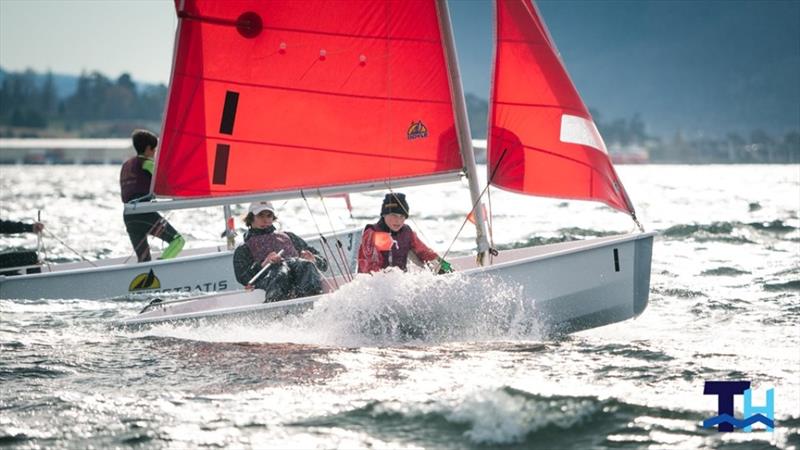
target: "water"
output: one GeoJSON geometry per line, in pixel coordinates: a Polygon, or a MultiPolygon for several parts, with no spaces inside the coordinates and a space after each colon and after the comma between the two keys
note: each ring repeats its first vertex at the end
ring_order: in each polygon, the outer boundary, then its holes
{"type": "MultiPolygon", "coordinates": [[[[618,169],[647,229],[660,231],[655,243],[649,308],[638,319],[554,340],[541,339],[535,328],[507,314],[520,299],[515,287],[417,273],[404,276],[391,273],[347,287],[304,316],[264,323],[248,321],[203,327],[161,325],[145,331],[127,331],[109,327],[107,322],[136,314],[143,301],[66,299],[50,301],[0,300],[0,445],[25,448],[73,448],[139,446],[147,448],[240,447],[277,448],[698,448],[800,448],[800,168],[796,166],[623,166],[618,169]],[[716,415],[716,397],[702,395],[704,380],[752,380],[759,405],[765,388],[775,388],[776,431],[721,433],[701,428],[703,419],[716,415]]],[[[0,213],[4,217],[33,219],[39,208],[48,229],[73,250],[48,237],[44,240],[49,260],[64,261],[129,253],[118,197],[116,167],[5,167],[0,167],[0,213]]],[[[633,229],[630,219],[599,204],[519,197],[493,190],[494,238],[498,248],[584,238],[633,229]]],[[[441,252],[449,246],[469,204],[466,192],[455,184],[407,190],[415,226],[432,246],[441,252]]],[[[353,195],[353,220],[339,199],[326,199],[330,222],[317,198],[310,201],[316,224],[302,201],[279,204],[284,227],[301,233],[374,220],[383,193],[353,195]]],[[[218,243],[223,224],[220,210],[172,212],[169,219],[195,245],[218,243]]],[[[32,236],[0,237],[2,246],[33,247],[37,242],[32,236]]],[[[466,232],[453,243],[453,252],[470,251],[472,237],[466,232]]]]}

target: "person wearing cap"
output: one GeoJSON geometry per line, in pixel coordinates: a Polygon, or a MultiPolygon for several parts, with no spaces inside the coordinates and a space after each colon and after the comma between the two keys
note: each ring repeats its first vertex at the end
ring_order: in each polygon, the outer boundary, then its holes
{"type": "Polygon", "coordinates": [[[422,263],[426,263],[435,261],[439,263],[439,273],[451,271],[450,265],[435,252],[422,242],[414,231],[405,222],[409,215],[409,206],[403,193],[391,193],[385,195],[382,203],[380,217],[377,223],[366,226],[362,235],[362,239],[358,252],[358,273],[368,273],[378,271],[391,267],[397,267],[405,271],[410,254],[422,263]]]}
{"type": "MultiPolygon", "coordinates": [[[[145,130],[135,130],[132,135],[133,145],[137,155],[129,159],[123,164],[120,174],[120,191],[123,204],[135,199],[144,200],[149,194],[154,165],[153,159],[158,145],[158,139],[152,132],[145,130]]],[[[184,238],[157,212],[122,215],[126,229],[139,262],[151,261],[150,247],[147,238],[148,234],[161,239],[169,245],[162,253],[159,259],[168,259],[177,256],[185,244],[184,238]]]]}
{"type": "Polygon", "coordinates": [[[237,280],[248,288],[257,288],[266,291],[265,301],[269,302],[320,294],[322,290],[322,276],[320,271],[327,271],[327,260],[301,238],[293,233],[277,231],[273,223],[278,219],[271,203],[265,201],[251,204],[244,220],[248,228],[244,236],[244,243],[235,249],[233,260],[234,272],[237,280]],[[266,271],[250,286],[250,280],[267,265],[266,271]]]}

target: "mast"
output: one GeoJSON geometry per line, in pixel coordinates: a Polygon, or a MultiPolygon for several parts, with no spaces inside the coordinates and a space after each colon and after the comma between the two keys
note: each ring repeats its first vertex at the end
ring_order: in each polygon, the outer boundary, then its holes
{"type": "Polygon", "coordinates": [[[479,264],[483,265],[484,256],[489,247],[487,238],[486,223],[480,201],[481,196],[478,181],[477,171],[471,139],[471,133],[468,121],[463,91],[448,6],[446,0],[436,0],[437,13],[443,40],[447,70],[450,81],[450,88],[455,117],[455,124],[459,142],[459,146],[469,186],[472,203],[472,213],[475,218],[477,249],[478,253],[477,260],[479,264]]]}

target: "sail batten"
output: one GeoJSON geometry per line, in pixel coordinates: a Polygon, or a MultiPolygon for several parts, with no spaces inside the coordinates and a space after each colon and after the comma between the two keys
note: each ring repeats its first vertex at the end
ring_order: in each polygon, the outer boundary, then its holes
{"type": "Polygon", "coordinates": [[[173,73],[152,192],[159,198],[223,197],[243,193],[260,194],[326,186],[343,186],[387,180],[418,178],[461,171],[462,166],[443,48],[434,0],[387,1],[383,0],[275,0],[267,2],[255,0],[188,0],[178,5],[179,27],[173,73]]]}
{"type": "Polygon", "coordinates": [[[525,194],[550,197],[600,201],[620,210],[633,213],[634,209],[609,159],[606,147],[589,112],[569,77],[550,35],[535,6],[527,0],[496,0],[496,43],[489,116],[489,134],[487,154],[487,169],[496,173],[490,182],[497,187],[525,194]],[[506,156],[500,161],[503,151],[506,156]]]}

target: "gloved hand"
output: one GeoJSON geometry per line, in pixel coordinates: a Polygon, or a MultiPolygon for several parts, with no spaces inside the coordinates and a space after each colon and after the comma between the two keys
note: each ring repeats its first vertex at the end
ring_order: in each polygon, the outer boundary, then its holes
{"type": "Polygon", "coordinates": [[[442,258],[439,258],[438,261],[439,265],[439,269],[437,273],[438,274],[444,274],[453,272],[454,270],[449,262],[448,262],[442,258]]]}

